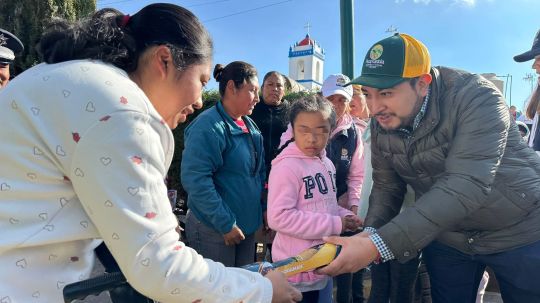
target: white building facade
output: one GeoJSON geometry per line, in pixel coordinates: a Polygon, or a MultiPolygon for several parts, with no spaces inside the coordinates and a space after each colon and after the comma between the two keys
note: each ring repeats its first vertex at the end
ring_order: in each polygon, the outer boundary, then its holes
{"type": "Polygon", "coordinates": [[[289,48],[289,77],[302,85],[308,90],[313,91],[317,91],[321,89],[323,79],[324,57],[325,59],[324,50],[316,41],[310,38],[308,33],[305,38],[289,48]]]}

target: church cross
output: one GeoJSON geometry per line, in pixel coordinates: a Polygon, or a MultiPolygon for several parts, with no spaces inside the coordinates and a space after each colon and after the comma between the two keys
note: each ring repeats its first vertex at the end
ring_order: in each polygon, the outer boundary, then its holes
{"type": "Polygon", "coordinates": [[[309,36],[310,30],[311,26],[312,27],[310,23],[308,21],[305,26],[303,27],[307,29],[307,33],[309,36]]]}

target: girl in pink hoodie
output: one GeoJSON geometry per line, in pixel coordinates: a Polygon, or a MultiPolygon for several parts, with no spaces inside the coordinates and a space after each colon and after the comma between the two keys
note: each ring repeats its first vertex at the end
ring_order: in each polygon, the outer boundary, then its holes
{"type": "MultiPolygon", "coordinates": [[[[336,197],[335,168],[331,161],[326,157],[325,148],[332,130],[336,124],[336,116],[331,103],[319,96],[314,95],[297,100],[291,107],[290,114],[293,136],[281,149],[280,153],[272,162],[272,169],[269,176],[268,215],[269,227],[277,232],[273,245],[273,261],[278,261],[298,254],[302,251],[312,246],[323,243],[322,236],[338,235],[347,230],[356,230],[361,223],[357,216],[350,211],[338,205],[336,197]]],[[[307,272],[292,277],[288,280],[303,293],[304,298],[302,302],[331,302],[331,292],[320,292],[328,285],[329,277],[318,275],[312,272],[307,272]],[[319,298],[319,294],[328,294],[329,298],[319,298]]]]}

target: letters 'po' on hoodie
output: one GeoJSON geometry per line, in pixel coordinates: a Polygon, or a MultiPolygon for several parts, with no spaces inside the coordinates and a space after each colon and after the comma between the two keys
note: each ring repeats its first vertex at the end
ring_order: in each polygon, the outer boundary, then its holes
{"type": "MultiPolygon", "coordinates": [[[[341,217],[354,214],[337,204],[335,184],[335,167],[322,150],[321,158],[308,156],[301,152],[295,142],[291,142],[272,162],[272,167],[269,178],[269,190],[267,215],[270,228],[277,232],[273,243],[272,252],[273,261],[278,261],[298,254],[309,247],[323,243],[322,236],[339,235],[342,231],[341,217]]],[[[317,289],[317,284],[326,277],[309,272],[290,277],[289,281],[294,283],[302,290],[303,286],[315,286],[311,289],[317,289]]]]}

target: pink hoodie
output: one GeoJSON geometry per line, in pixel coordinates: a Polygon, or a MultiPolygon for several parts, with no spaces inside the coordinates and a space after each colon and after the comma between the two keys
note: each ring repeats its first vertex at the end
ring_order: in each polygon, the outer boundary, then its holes
{"type": "MultiPolygon", "coordinates": [[[[354,125],[357,131],[357,147],[353,155],[349,172],[347,179],[348,191],[339,197],[338,204],[348,209],[349,209],[353,206],[357,206],[360,208],[361,201],[360,200],[362,187],[364,176],[364,156],[363,158],[364,151],[362,139],[362,135],[365,128],[362,128],[357,125],[350,114],[345,114],[337,121],[337,125],[331,134],[331,138],[341,131],[349,128],[354,125]]],[[[280,146],[281,146],[292,137],[293,133],[290,122],[287,129],[282,135],[280,139],[280,146]]]]}
{"type": "MultiPolygon", "coordinates": [[[[298,254],[309,247],[322,243],[322,236],[339,235],[342,231],[341,217],[354,214],[353,213],[337,205],[334,181],[335,173],[334,165],[325,155],[324,149],[321,158],[307,156],[301,152],[295,143],[291,142],[272,162],[272,167],[269,178],[269,187],[267,217],[270,228],[277,232],[273,243],[272,250],[273,261],[278,261],[298,254]]],[[[315,285],[327,277],[316,275],[312,272],[308,272],[291,277],[289,281],[304,286],[315,285]]]]}

